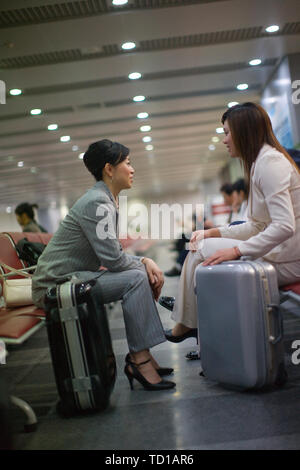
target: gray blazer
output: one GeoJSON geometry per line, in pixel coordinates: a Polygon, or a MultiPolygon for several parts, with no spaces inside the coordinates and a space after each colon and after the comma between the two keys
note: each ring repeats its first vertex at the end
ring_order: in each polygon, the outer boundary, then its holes
{"type": "Polygon", "coordinates": [[[118,239],[118,210],[111,192],[103,181],[99,181],[76,202],[57,230],[39,259],[37,268],[32,281],[32,296],[35,304],[42,307],[45,293],[48,287],[54,286],[58,280],[79,271],[91,271],[91,277],[97,277],[102,274],[99,270],[100,266],[106,267],[109,271],[116,272],[142,267],[141,257],[126,254],[123,250],[118,239]]]}

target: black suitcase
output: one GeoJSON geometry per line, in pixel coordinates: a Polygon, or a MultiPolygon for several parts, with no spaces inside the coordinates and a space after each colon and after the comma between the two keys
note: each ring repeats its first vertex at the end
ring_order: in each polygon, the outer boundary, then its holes
{"type": "Polygon", "coordinates": [[[71,279],[61,283],[55,287],[48,290],[45,299],[46,323],[51,355],[58,392],[60,399],[56,409],[62,416],[69,417],[87,411],[99,411],[108,407],[110,395],[113,389],[116,377],[116,365],[105,307],[92,293],[95,280],[83,281],[71,279]]]}

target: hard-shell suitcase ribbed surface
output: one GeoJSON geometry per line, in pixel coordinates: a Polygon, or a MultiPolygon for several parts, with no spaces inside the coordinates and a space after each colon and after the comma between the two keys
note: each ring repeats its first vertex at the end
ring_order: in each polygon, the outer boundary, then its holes
{"type": "Polygon", "coordinates": [[[242,389],[254,389],[264,388],[274,384],[281,385],[286,381],[286,375],[284,363],[283,332],[282,318],[279,307],[279,296],[276,271],[270,263],[259,261],[243,261],[237,260],[206,267],[198,265],[195,276],[201,356],[201,362],[205,376],[220,383],[242,389]]]}
{"type": "Polygon", "coordinates": [[[109,398],[114,386],[116,375],[116,364],[111,342],[111,338],[104,305],[99,302],[92,293],[94,281],[87,281],[83,282],[70,280],[59,285],[47,291],[45,302],[46,306],[46,323],[52,360],[60,401],[58,405],[58,411],[65,416],[70,416],[79,412],[90,410],[103,410],[109,403],[109,398]]]}

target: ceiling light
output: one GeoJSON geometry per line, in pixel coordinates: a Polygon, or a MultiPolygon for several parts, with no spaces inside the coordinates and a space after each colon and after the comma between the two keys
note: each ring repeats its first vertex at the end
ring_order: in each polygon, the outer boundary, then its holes
{"type": "Polygon", "coordinates": [[[212,151],[216,149],[215,145],[211,144],[210,144],[208,148],[210,148],[208,149],[212,151]]]}
{"type": "Polygon", "coordinates": [[[151,136],[144,136],[142,140],[143,140],[144,143],[147,143],[152,141],[152,140],[151,136]]]}
{"type": "Polygon", "coordinates": [[[145,119],[149,117],[149,114],[146,112],[142,112],[137,114],[137,118],[141,119],[145,119]]]}
{"type": "Polygon", "coordinates": [[[229,109],[230,108],[234,106],[240,104],[238,102],[234,101],[233,102],[229,102],[228,105],[229,109]]]}
{"type": "Polygon", "coordinates": [[[269,33],[277,32],[279,30],[279,26],[277,25],[272,25],[268,27],[264,30],[269,33]]]}
{"type": "Polygon", "coordinates": [[[16,96],[22,94],[22,90],[20,89],[11,89],[9,93],[10,93],[10,95],[16,96]]]}
{"type": "Polygon", "coordinates": [[[6,206],[6,211],[9,215],[12,211],[12,208],[9,206],[7,208],[6,206]]]}
{"type": "Polygon", "coordinates": [[[128,76],[129,79],[133,80],[140,79],[142,77],[141,73],[137,72],[132,72],[134,73],[130,73],[128,76]]]}
{"type": "Polygon", "coordinates": [[[52,124],[48,125],[48,130],[51,130],[49,131],[53,130],[57,130],[58,129],[58,125],[56,124],[52,124]]]}
{"type": "Polygon", "coordinates": [[[34,174],[38,173],[37,172],[37,168],[35,167],[31,167],[30,172],[34,174]]]}
{"type": "Polygon", "coordinates": [[[147,125],[143,126],[141,126],[140,129],[141,132],[147,132],[151,131],[151,126],[147,125]]]}
{"type": "Polygon", "coordinates": [[[244,90],[248,89],[248,84],[244,83],[237,85],[237,89],[240,90],[244,90]]]}
{"type": "Polygon", "coordinates": [[[250,61],[249,60],[249,65],[252,66],[256,66],[261,64],[262,62],[262,60],[260,59],[254,59],[250,61]]]}
{"type": "Polygon", "coordinates": [[[128,3],[128,0],[113,0],[112,3],[113,5],[118,6],[124,5],[128,3]]]}
{"type": "Polygon", "coordinates": [[[82,160],[84,155],[84,152],[83,152],[79,154],[78,158],[82,160]]]}
{"type": "Polygon", "coordinates": [[[24,166],[24,162],[23,161],[19,161],[17,165],[19,166],[17,167],[23,167],[24,166]]]}
{"type": "Polygon", "coordinates": [[[69,142],[70,140],[70,136],[62,136],[61,138],[60,136],[60,141],[63,142],[69,142]]]}
{"type": "Polygon", "coordinates": [[[222,127],[218,127],[217,129],[216,127],[216,132],[219,134],[224,133],[224,129],[222,127]]]}
{"type": "Polygon", "coordinates": [[[72,147],[72,151],[78,151],[79,150],[79,146],[77,145],[73,145],[72,147]]]}
{"type": "Polygon", "coordinates": [[[31,115],[38,115],[42,113],[42,110],[38,108],[34,109],[33,108],[30,112],[31,115]]]}
{"type": "Polygon", "coordinates": [[[143,101],[145,100],[145,96],[141,95],[138,95],[134,97],[133,100],[133,101],[138,102],[143,101]]]}
{"type": "Polygon", "coordinates": [[[215,136],[214,137],[213,136],[211,140],[213,141],[211,142],[217,143],[221,140],[216,136],[215,136]]]}
{"type": "Polygon", "coordinates": [[[148,145],[144,148],[148,151],[150,151],[154,149],[154,146],[150,144],[151,145],[148,145]]]}
{"type": "Polygon", "coordinates": [[[135,48],[136,46],[137,45],[133,42],[125,42],[127,43],[123,43],[121,47],[122,47],[123,50],[130,50],[135,48]]]}

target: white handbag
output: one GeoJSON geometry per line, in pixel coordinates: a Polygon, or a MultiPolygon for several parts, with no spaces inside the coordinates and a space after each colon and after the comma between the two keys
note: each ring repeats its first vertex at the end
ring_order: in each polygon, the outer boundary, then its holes
{"type": "Polygon", "coordinates": [[[3,281],[3,291],[2,295],[3,299],[3,303],[5,307],[17,307],[29,305],[33,304],[32,297],[32,275],[27,272],[34,270],[37,266],[32,266],[28,268],[20,269],[15,269],[1,262],[1,266],[10,271],[9,273],[5,274],[0,274],[0,277],[3,281]],[[9,279],[7,278],[13,275],[23,276],[23,279],[9,279]]]}

